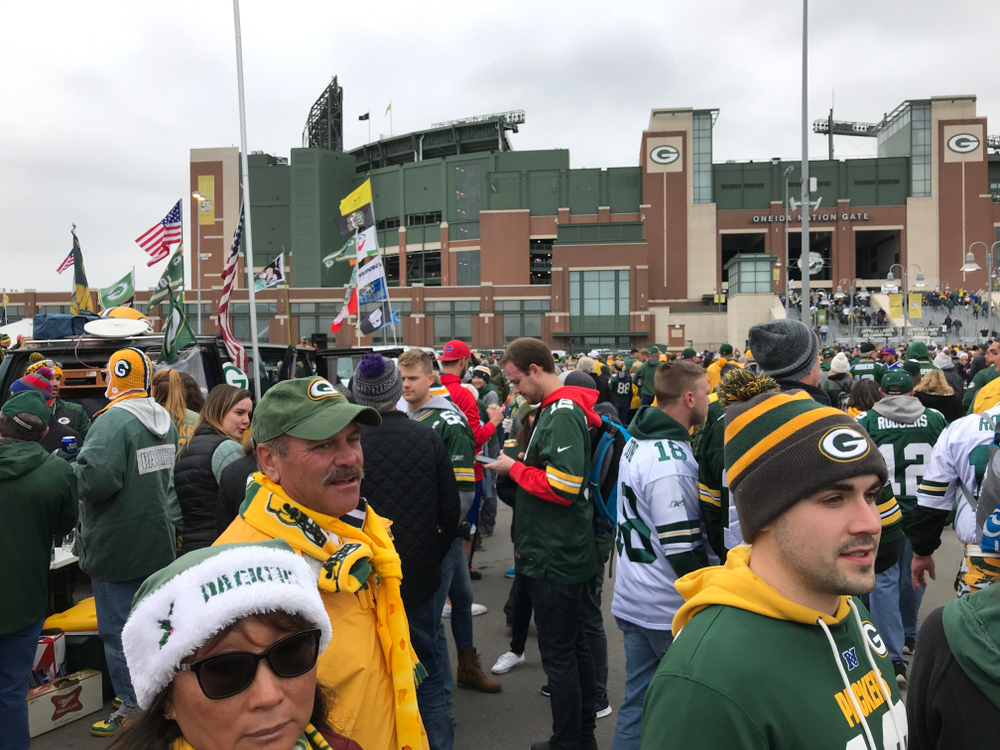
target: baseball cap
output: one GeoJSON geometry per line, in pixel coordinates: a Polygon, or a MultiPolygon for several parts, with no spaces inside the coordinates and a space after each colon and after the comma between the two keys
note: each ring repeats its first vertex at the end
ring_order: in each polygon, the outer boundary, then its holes
{"type": "Polygon", "coordinates": [[[681,359],[686,359],[698,356],[696,351],[692,348],[685,348],[681,354],[681,359]]]}
{"type": "Polygon", "coordinates": [[[890,346],[885,346],[881,351],[882,354],[891,354],[895,356],[896,352],[894,348],[890,346]]]}
{"type": "Polygon", "coordinates": [[[898,395],[910,393],[914,389],[914,384],[912,376],[904,370],[898,369],[890,372],[883,376],[880,383],[881,390],[888,395],[898,395]]]}
{"type": "Polygon", "coordinates": [[[252,434],[255,443],[262,443],[283,435],[309,440],[322,440],[336,434],[354,421],[370,426],[380,426],[382,419],[375,409],[350,403],[327,379],[314,377],[283,381],[269,388],[253,412],[252,434]]]}
{"type": "Polygon", "coordinates": [[[719,348],[719,353],[724,355],[728,355],[733,353],[733,348],[731,344],[727,343],[723,343],[719,348]]]}
{"type": "MultiPolygon", "coordinates": [[[[30,390],[17,393],[6,400],[0,410],[4,415],[16,420],[18,415],[26,413],[39,417],[46,427],[51,417],[51,410],[47,404],[44,396],[38,390],[30,390]]],[[[23,427],[25,423],[19,422],[23,427]]]]}
{"type": "Polygon", "coordinates": [[[454,361],[466,358],[471,358],[471,352],[468,346],[460,340],[452,340],[445,345],[439,358],[439,361],[454,361]]]}

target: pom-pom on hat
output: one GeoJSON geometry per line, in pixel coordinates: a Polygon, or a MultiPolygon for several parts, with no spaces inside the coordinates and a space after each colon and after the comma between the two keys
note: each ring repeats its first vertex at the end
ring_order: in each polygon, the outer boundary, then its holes
{"type": "Polygon", "coordinates": [[[392,409],[402,396],[402,384],[399,372],[394,362],[377,353],[365,354],[356,369],[351,382],[351,388],[354,399],[358,405],[372,407],[381,413],[392,409]]]}
{"type": "Polygon", "coordinates": [[[40,393],[45,399],[47,405],[51,407],[54,394],[53,389],[54,373],[49,367],[41,366],[13,383],[10,389],[10,394],[15,394],[28,391],[35,391],[40,393]]]}
{"type": "Polygon", "coordinates": [[[213,636],[244,617],[278,611],[300,615],[321,631],[320,654],[326,649],[332,638],[332,628],[318,589],[316,577],[306,562],[283,540],[270,540],[265,542],[224,544],[190,552],[146,579],[135,595],[131,612],[122,632],[122,643],[138,704],[147,709],[172,681],[183,659],[191,656],[213,636]]]}

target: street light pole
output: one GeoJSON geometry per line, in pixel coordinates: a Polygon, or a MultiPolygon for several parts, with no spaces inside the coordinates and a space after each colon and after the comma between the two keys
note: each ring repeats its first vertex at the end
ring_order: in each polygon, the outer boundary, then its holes
{"type": "Polygon", "coordinates": [[[981,241],[975,241],[969,245],[965,263],[959,270],[964,273],[981,269],[975,261],[972,249],[976,244],[982,244],[986,252],[987,278],[987,323],[992,329],[992,302],[993,274],[995,255],[995,250],[1000,241],[995,242],[992,246],[987,246],[985,242],[981,241]]]}
{"type": "Polygon", "coordinates": [[[802,280],[801,293],[803,308],[807,312],[810,329],[812,322],[809,299],[809,262],[810,240],[809,230],[810,194],[810,184],[808,154],[809,129],[808,124],[808,0],[803,0],[802,37],[802,110],[801,124],[802,144],[801,198],[802,220],[802,249],[799,262],[802,280]]]}
{"type": "Polygon", "coordinates": [[[790,301],[790,276],[789,253],[789,221],[791,208],[788,193],[789,186],[788,177],[795,167],[789,166],[784,170],[785,184],[785,199],[784,203],[785,225],[785,299],[786,319],[789,319],[790,301]]]}
{"type": "Polygon", "coordinates": [[[196,191],[191,194],[198,202],[198,216],[196,221],[192,221],[193,226],[197,234],[196,248],[197,262],[197,312],[198,334],[202,336],[203,332],[201,287],[202,285],[202,278],[200,270],[201,257],[200,246],[201,233],[200,228],[200,222],[201,204],[205,197],[196,191]]]}

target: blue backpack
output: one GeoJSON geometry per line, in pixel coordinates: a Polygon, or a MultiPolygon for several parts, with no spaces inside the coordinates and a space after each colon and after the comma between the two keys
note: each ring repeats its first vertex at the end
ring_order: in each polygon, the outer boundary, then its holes
{"type": "Polygon", "coordinates": [[[589,478],[591,499],[595,508],[594,518],[597,531],[613,538],[617,531],[617,490],[620,458],[631,436],[625,427],[611,420],[606,415],[601,415],[602,425],[591,429],[592,452],[589,478]]]}

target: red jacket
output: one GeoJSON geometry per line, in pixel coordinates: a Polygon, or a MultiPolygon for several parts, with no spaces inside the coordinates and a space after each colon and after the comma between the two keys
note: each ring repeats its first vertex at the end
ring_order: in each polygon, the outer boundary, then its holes
{"type": "MultiPolygon", "coordinates": [[[[440,376],[441,384],[446,387],[453,402],[461,408],[466,417],[473,434],[476,454],[480,453],[481,449],[496,434],[496,429],[492,422],[487,422],[484,426],[480,420],[479,411],[476,398],[462,385],[461,379],[457,375],[445,373],[440,376]]],[[[483,464],[474,461],[475,481],[483,480],[483,464]]]]}

